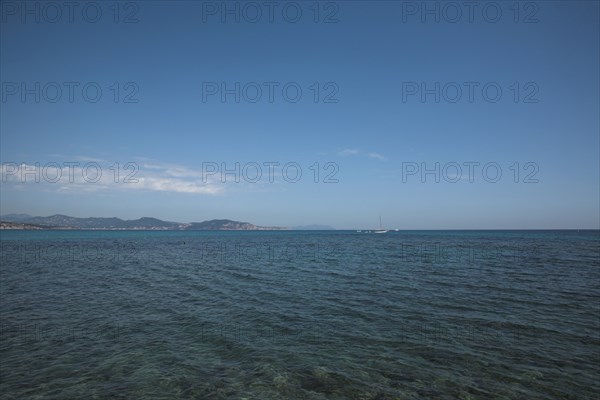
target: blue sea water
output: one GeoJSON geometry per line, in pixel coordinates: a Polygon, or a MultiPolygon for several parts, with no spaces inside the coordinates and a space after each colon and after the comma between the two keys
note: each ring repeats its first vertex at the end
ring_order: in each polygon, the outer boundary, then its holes
{"type": "Polygon", "coordinates": [[[600,385],[600,232],[594,231],[402,231],[382,235],[342,231],[298,232],[50,231],[1,231],[0,304],[0,399],[142,399],[599,399],[600,385]]]}

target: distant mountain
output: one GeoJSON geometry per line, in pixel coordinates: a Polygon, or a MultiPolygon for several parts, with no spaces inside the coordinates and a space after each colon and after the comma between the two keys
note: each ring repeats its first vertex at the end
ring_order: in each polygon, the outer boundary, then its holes
{"type": "Polygon", "coordinates": [[[225,219],[216,219],[202,222],[194,222],[186,225],[184,229],[189,230],[284,230],[288,228],[276,227],[265,227],[257,226],[253,224],[246,222],[242,222],[225,219]]]}
{"type": "Polygon", "coordinates": [[[4,215],[0,215],[0,220],[4,221],[19,222],[24,221],[30,218],[32,218],[32,216],[28,214],[8,214],[4,215]]]}
{"type": "Polygon", "coordinates": [[[208,221],[200,222],[193,222],[184,228],[187,230],[255,230],[258,228],[254,225],[246,222],[242,222],[234,221],[226,219],[216,219],[208,221]]]}
{"type": "Polygon", "coordinates": [[[327,225],[322,225],[315,224],[311,225],[308,225],[292,227],[291,229],[294,230],[334,230],[336,229],[332,227],[327,225]]]}
{"type": "Polygon", "coordinates": [[[124,220],[115,217],[109,218],[95,217],[85,218],[81,218],[58,214],[46,217],[34,217],[24,214],[8,214],[1,217],[0,219],[4,224],[2,229],[20,229],[18,228],[9,228],[8,223],[17,224],[23,224],[40,228],[102,229],[117,230],[124,230],[128,229],[135,230],[279,230],[288,228],[272,227],[261,227],[246,222],[242,222],[223,219],[200,222],[184,223],[165,221],[156,218],[148,217],[144,217],[133,220],[124,220]]]}
{"type": "Polygon", "coordinates": [[[172,229],[179,228],[182,224],[175,222],[163,221],[159,219],[150,217],[144,217],[134,220],[127,220],[123,221],[122,225],[128,228],[168,228],[172,229]]]}
{"type": "Polygon", "coordinates": [[[153,218],[146,217],[134,220],[123,220],[115,217],[109,218],[94,217],[88,218],[80,218],[57,214],[47,217],[32,217],[25,219],[16,220],[3,217],[3,221],[24,223],[33,225],[59,227],[67,227],[79,229],[146,229],[169,228],[173,229],[179,227],[179,223],[167,222],[153,218]]]}
{"type": "Polygon", "coordinates": [[[42,226],[27,224],[11,222],[8,222],[0,221],[0,230],[34,230],[47,229],[51,228],[47,226],[42,226]]]}

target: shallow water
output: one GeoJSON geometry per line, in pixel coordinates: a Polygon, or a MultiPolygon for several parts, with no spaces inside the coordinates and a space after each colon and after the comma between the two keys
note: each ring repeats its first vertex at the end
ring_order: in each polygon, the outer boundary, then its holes
{"type": "Polygon", "coordinates": [[[407,231],[378,235],[345,231],[323,232],[159,232],[137,231],[1,231],[0,284],[0,398],[104,398],[393,399],[597,399],[600,388],[600,235],[598,231],[407,231]]]}

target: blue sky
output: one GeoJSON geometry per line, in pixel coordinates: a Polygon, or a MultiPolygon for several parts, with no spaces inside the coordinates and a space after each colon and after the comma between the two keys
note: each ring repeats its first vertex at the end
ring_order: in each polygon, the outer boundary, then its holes
{"type": "Polygon", "coordinates": [[[521,2],[516,13],[512,2],[476,2],[472,22],[463,4],[458,22],[451,23],[455,11],[441,2],[348,1],[320,3],[317,16],[312,2],[278,2],[270,22],[267,7],[257,2],[263,17],[252,23],[256,10],[241,4],[236,22],[236,2],[147,1],[118,3],[117,23],[113,3],[79,2],[69,22],[69,10],[45,8],[45,3],[29,2],[29,13],[23,13],[21,2],[2,1],[0,72],[1,76],[0,155],[2,163],[1,212],[41,215],[114,216],[129,219],[147,216],[186,222],[225,217],[265,225],[329,224],[337,228],[373,228],[381,215],[387,228],[416,229],[600,228],[599,3],[594,1],[521,2]],[[104,172],[98,183],[83,181],[80,167],[93,162],[104,172]],[[302,168],[302,177],[294,183],[285,180],[281,169],[287,162],[302,168]],[[240,182],[220,175],[222,163],[231,169],[240,163],[240,182]],[[126,163],[137,166],[136,182],[123,183],[126,163]],[[42,171],[38,183],[32,175],[21,176],[22,163],[34,171],[37,163],[42,171]],[[230,92],[222,102],[221,85],[233,92],[240,84],[239,103],[230,92]],[[421,168],[434,169],[439,162],[440,183],[432,173],[421,177],[421,168]],[[432,92],[421,98],[421,88],[432,91],[439,81],[439,103],[432,92]],[[64,163],[78,163],[71,183],[64,163]],[[263,178],[253,183],[255,162],[262,167],[263,178]],[[63,168],[58,183],[43,177],[54,176],[56,164],[63,168]],[[465,163],[477,163],[471,183],[465,163]],[[275,162],[273,183],[268,178],[268,162],[275,162]],[[441,15],[421,13],[437,6],[441,15]],[[413,175],[402,175],[415,165],[420,169],[413,175]],[[120,176],[114,183],[115,163],[119,163],[120,176]],[[323,183],[329,172],[337,182],[323,183]],[[97,6],[103,14],[92,23],[97,6]],[[498,166],[503,175],[492,183],[498,166]],[[222,18],[222,6],[233,11],[222,18]],[[103,94],[94,103],[97,87],[103,94]],[[315,184],[316,164],[321,171],[315,184]],[[298,8],[303,14],[293,23],[298,8]],[[293,102],[298,87],[303,93],[293,102]],[[219,172],[207,174],[217,164],[219,172]],[[503,96],[494,100],[499,87],[503,96]],[[498,8],[502,14],[492,23],[498,8]]]}

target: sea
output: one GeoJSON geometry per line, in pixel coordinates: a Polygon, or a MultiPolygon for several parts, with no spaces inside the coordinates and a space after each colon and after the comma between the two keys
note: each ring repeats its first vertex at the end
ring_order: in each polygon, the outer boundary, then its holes
{"type": "Polygon", "coordinates": [[[600,231],[402,231],[379,234],[348,231],[134,231],[0,230],[0,399],[544,399],[598,399],[600,395],[600,231]]]}

